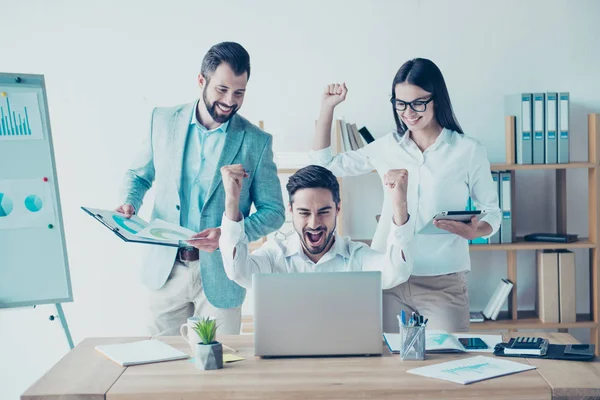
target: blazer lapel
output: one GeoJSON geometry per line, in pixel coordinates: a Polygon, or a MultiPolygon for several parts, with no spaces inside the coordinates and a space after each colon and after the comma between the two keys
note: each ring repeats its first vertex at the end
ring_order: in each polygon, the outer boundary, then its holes
{"type": "Polygon", "coordinates": [[[171,137],[171,150],[174,172],[174,176],[177,185],[178,193],[181,194],[181,185],[182,173],[184,165],[184,157],[187,135],[195,103],[190,103],[181,108],[173,117],[171,137]]]}
{"type": "Polygon", "coordinates": [[[222,182],[222,178],[220,170],[222,166],[230,165],[239,151],[244,138],[245,132],[242,127],[237,116],[233,116],[229,125],[225,141],[213,179],[207,196],[204,204],[206,205],[211,197],[222,182]]]}

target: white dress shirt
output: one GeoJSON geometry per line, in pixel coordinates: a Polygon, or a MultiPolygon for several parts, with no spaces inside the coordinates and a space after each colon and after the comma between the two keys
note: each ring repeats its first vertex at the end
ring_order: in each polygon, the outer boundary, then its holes
{"type": "Polygon", "coordinates": [[[252,274],[257,273],[332,272],[355,271],[382,271],[382,288],[386,289],[394,287],[407,280],[412,273],[412,258],[407,246],[412,238],[412,229],[410,221],[399,227],[392,223],[385,253],[375,251],[363,243],[352,241],[348,238],[335,234],[335,242],[316,264],[305,254],[298,234],[294,231],[292,235],[284,239],[273,238],[249,255],[248,240],[244,228],[244,221],[234,222],[223,215],[219,244],[227,277],[245,288],[252,288],[252,274]]]}
{"type": "MultiPolygon", "coordinates": [[[[334,157],[330,147],[310,153],[312,163],[326,167],[337,176],[353,176],[367,173],[376,169],[381,179],[389,169],[408,169],[408,210],[415,229],[414,238],[410,243],[413,259],[413,276],[434,276],[470,270],[470,258],[467,240],[455,234],[422,235],[417,233],[440,211],[465,210],[469,195],[477,208],[487,210],[487,215],[481,219],[492,227],[492,235],[498,230],[501,220],[498,198],[497,187],[491,176],[490,165],[485,147],[475,139],[444,128],[434,143],[422,153],[408,133],[401,137],[395,133],[391,133],[356,151],[341,153],[334,157]]],[[[379,223],[371,247],[377,250],[385,249],[385,239],[389,231],[392,218],[392,208],[388,192],[384,190],[384,200],[379,223]]]]}

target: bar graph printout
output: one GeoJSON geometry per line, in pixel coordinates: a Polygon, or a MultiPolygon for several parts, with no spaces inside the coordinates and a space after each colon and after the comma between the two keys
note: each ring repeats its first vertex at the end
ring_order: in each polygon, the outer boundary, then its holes
{"type": "Polygon", "coordinates": [[[43,139],[43,132],[37,92],[11,92],[0,87],[0,141],[7,140],[30,140],[43,139]]]}
{"type": "Polygon", "coordinates": [[[479,381],[529,370],[535,368],[535,366],[518,362],[482,356],[474,357],[436,364],[409,370],[406,372],[418,375],[451,381],[462,384],[468,384],[479,381]]]}

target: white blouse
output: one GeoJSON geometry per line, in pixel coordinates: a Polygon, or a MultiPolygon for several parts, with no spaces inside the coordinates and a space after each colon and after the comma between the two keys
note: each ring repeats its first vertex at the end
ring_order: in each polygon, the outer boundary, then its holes
{"type": "MultiPolygon", "coordinates": [[[[310,153],[311,162],[328,168],[337,176],[354,176],[367,173],[375,169],[382,180],[385,173],[391,169],[407,169],[409,173],[408,198],[408,209],[416,235],[409,245],[413,258],[413,276],[434,276],[470,270],[468,240],[452,233],[432,235],[417,234],[439,211],[464,210],[470,196],[477,208],[487,210],[487,215],[481,219],[492,227],[491,236],[498,230],[501,220],[496,183],[492,179],[486,148],[475,139],[444,128],[434,143],[422,153],[408,133],[400,137],[395,131],[356,151],[333,155],[330,147],[310,153]]],[[[384,199],[380,220],[373,239],[372,248],[379,251],[385,251],[392,215],[391,201],[387,190],[384,190],[384,199]]]]}

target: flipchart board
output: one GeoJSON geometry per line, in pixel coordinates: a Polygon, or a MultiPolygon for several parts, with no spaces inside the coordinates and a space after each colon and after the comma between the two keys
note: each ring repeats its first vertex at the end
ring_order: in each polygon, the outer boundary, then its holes
{"type": "Polygon", "coordinates": [[[72,301],[72,293],[52,141],[44,79],[42,75],[0,73],[0,308],[18,307],[43,304],[55,304],[72,301]]]}

